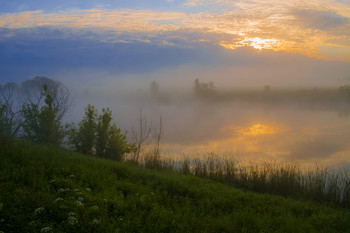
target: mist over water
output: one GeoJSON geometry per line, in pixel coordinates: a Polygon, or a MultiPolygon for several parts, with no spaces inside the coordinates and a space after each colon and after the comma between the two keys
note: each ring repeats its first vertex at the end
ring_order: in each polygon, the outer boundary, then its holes
{"type": "Polygon", "coordinates": [[[147,85],[143,87],[137,87],[133,89],[117,88],[98,88],[75,91],[75,103],[70,117],[76,122],[81,119],[85,107],[89,104],[95,105],[99,110],[103,107],[109,107],[113,112],[113,117],[118,127],[128,131],[129,136],[133,128],[137,128],[140,108],[146,120],[156,127],[161,116],[164,126],[164,135],[161,141],[162,156],[174,158],[186,156],[188,157],[206,155],[212,152],[218,155],[248,161],[272,160],[282,162],[297,162],[301,164],[317,164],[329,166],[347,165],[350,161],[350,146],[348,142],[350,138],[350,119],[348,115],[350,108],[346,102],[328,101],[327,98],[317,96],[331,96],[339,90],[333,89],[317,92],[311,101],[306,101],[313,92],[310,88],[305,91],[290,91],[286,90],[272,91],[269,98],[265,98],[262,90],[249,91],[245,90],[237,90],[225,93],[220,91],[220,98],[200,98],[194,94],[192,87],[185,89],[162,89],[156,94],[152,93],[147,85]]]}

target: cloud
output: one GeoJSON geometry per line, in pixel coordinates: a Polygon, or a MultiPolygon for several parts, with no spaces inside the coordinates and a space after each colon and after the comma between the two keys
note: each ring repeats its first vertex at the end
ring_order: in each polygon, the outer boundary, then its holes
{"type": "Polygon", "coordinates": [[[350,54],[338,57],[332,52],[330,57],[325,52],[320,53],[320,48],[326,46],[335,50],[345,47],[350,47],[350,7],[343,3],[332,0],[311,0],[307,2],[301,1],[276,1],[259,0],[247,1],[241,0],[237,1],[221,0],[191,0],[184,3],[183,11],[137,10],[126,9],[122,10],[107,10],[97,9],[75,10],[67,10],[54,13],[48,13],[41,11],[31,11],[0,15],[0,27],[13,30],[23,28],[32,29],[37,27],[64,28],[69,29],[73,33],[83,33],[87,31],[93,32],[95,39],[107,42],[130,42],[138,40],[154,44],[166,44],[170,46],[180,46],[198,43],[203,44],[220,45],[227,49],[235,49],[248,46],[260,49],[269,49],[275,51],[284,51],[292,53],[299,53],[318,58],[345,61],[350,61],[350,54]]]}
{"type": "Polygon", "coordinates": [[[304,10],[295,10],[291,12],[304,27],[313,28],[323,30],[327,30],[340,27],[346,25],[350,27],[349,23],[350,21],[349,19],[334,12],[328,11],[305,10],[304,10]]]}

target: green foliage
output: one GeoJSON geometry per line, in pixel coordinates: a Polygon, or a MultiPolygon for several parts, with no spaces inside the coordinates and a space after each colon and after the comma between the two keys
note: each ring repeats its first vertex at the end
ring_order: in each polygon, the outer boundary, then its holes
{"type": "Polygon", "coordinates": [[[110,109],[108,107],[107,109],[103,108],[102,110],[102,114],[98,117],[97,130],[97,135],[96,150],[96,154],[101,157],[106,157],[106,153],[108,144],[109,139],[110,141],[109,135],[110,137],[109,132],[111,125],[110,126],[112,119],[112,113],[110,109]]]}
{"type": "Polygon", "coordinates": [[[91,155],[95,152],[93,151],[96,141],[96,133],[97,123],[96,125],[97,117],[97,111],[94,106],[90,105],[88,105],[85,109],[85,115],[79,124],[79,129],[76,129],[74,126],[70,134],[72,142],[75,146],[78,152],[79,152],[86,154],[91,155]]]}
{"type": "Polygon", "coordinates": [[[246,192],[209,180],[187,175],[183,175],[168,171],[158,171],[141,168],[131,164],[90,157],[66,151],[50,146],[38,146],[25,142],[9,140],[6,145],[0,147],[0,199],[3,207],[0,213],[0,231],[7,232],[63,232],[67,233],[88,232],[278,232],[350,232],[350,210],[338,209],[306,201],[300,201],[269,195],[246,192]]]}
{"type": "Polygon", "coordinates": [[[102,113],[100,116],[94,106],[89,105],[85,110],[85,115],[83,119],[79,123],[79,128],[77,129],[73,126],[70,131],[70,137],[71,141],[75,146],[78,152],[116,160],[122,160],[123,154],[130,152],[131,148],[131,144],[127,143],[126,134],[123,134],[119,128],[115,124],[111,124],[112,120],[112,113],[110,109],[102,109],[102,113]]]}
{"type": "Polygon", "coordinates": [[[23,107],[23,111],[22,112],[25,119],[25,122],[23,126],[24,132],[24,137],[38,143],[47,144],[53,144],[57,145],[61,143],[65,134],[62,126],[60,120],[57,119],[58,109],[53,107],[53,99],[52,95],[48,89],[47,85],[43,85],[43,97],[45,97],[45,105],[39,109],[38,105],[34,104],[29,104],[23,107]]]}
{"type": "Polygon", "coordinates": [[[10,136],[11,134],[11,127],[12,127],[11,123],[8,122],[6,118],[5,113],[7,106],[5,105],[1,105],[1,101],[0,103],[0,136],[10,136]]]}

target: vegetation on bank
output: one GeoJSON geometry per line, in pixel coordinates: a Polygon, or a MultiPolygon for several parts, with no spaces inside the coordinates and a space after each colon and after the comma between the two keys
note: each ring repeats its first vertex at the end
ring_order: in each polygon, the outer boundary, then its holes
{"type": "Polygon", "coordinates": [[[185,158],[182,160],[176,161],[162,159],[159,155],[154,154],[150,152],[145,154],[140,163],[143,167],[161,170],[171,170],[185,174],[191,174],[199,177],[206,178],[232,186],[246,190],[262,193],[267,193],[279,195],[286,197],[292,197],[296,199],[306,199],[316,201],[322,203],[326,202],[338,206],[350,209],[350,171],[345,168],[331,169],[316,166],[303,169],[300,165],[289,162],[279,163],[271,161],[246,163],[246,162],[223,157],[215,154],[211,154],[206,157],[198,158],[185,158]]]}
{"type": "Polygon", "coordinates": [[[159,171],[141,168],[132,163],[123,163],[79,154],[51,146],[41,146],[26,142],[1,137],[0,158],[0,231],[6,232],[350,232],[350,211],[346,209],[338,209],[328,205],[265,194],[247,192],[213,181],[189,175],[179,174],[169,170],[159,171]]]}

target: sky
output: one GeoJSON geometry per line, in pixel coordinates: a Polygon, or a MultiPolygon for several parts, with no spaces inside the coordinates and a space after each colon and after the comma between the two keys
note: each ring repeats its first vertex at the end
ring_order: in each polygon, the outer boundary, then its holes
{"type": "Polygon", "coordinates": [[[0,0],[0,83],[11,81],[19,82],[40,75],[59,80],[72,86],[116,85],[121,80],[155,80],[171,85],[190,85],[195,78],[214,81],[219,86],[282,85],[341,85],[350,81],[350,0],[236,0],[136,0],[104,1],[88,0],[34,1],[16,0],[10,1],[0,0]]]}

